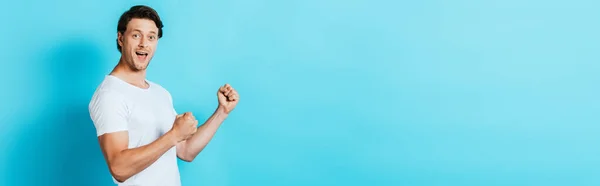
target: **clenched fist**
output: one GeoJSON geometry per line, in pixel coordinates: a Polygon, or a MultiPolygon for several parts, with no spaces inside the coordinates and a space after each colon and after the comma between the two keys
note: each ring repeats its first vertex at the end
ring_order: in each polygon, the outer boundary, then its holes
{"type": "Polygon", "coordinates": [[[178,142],[185,140],[193,135],[196,131],[198,122],[192,114],[191,112],[186,112],[186,113],[178,115],[177,116],[174,123],[172,128],[171,131],[173,131],[176,137],[178,142]]]}
{"type": "Polygon", "coordinates": [[[225,112],[226,113],[230,113],[236,106],[239,101],[239,95],[236,90],[229,85],[230,84],[224,84],[226,85],[220,87],[217,93],[218,98],[219,106],[221,109],[222,107],[225,112]]]}

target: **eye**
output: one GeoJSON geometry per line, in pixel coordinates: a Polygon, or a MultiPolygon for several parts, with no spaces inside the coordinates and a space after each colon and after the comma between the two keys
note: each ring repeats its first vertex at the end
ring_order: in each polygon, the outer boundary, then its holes
{"type": "Polygon", "coordinates": [[[139,38],[139,34],[133,34],[134,39],[135,38],[139,38]]]}
{"type": "Polygon", "coordinates": [[[150,38],[149,36],[150,40],[155,40],[156,38],[156,36],[150,36],[150,38]]]}

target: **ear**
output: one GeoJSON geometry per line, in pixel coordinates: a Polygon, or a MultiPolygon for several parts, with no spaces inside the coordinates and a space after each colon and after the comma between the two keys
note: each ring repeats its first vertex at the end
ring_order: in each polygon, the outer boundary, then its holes
{"type": "Polygon", "coordinates": [[[123,34],[122,36],[121,32],[118,32],[117,36],[117,40],[120,47],[121,45],[121,49],[123,46],[123,34]]]}

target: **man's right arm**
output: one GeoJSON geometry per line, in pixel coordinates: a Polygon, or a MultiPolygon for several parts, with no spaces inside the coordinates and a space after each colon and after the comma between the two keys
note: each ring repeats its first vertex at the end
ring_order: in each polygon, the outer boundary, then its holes
{"type": "Polygon", "coordinates": [[[101,150],[109,168],[110,172],[117,181],[123,182],[132,176],[142,171],[153,163],[177,143],[186,139],[196,131],[197,122],[191,113],[177,116],[170,131],[151,143],[143,146],[129,149],[128,118],[130,112],[123,96],[117,93],[108,91],[101,91],[94,96],[89,106],[90,115],[96,129],[101,150]]]}
{"type": "Polygon", "coordinates": [[[104,134],[98,137],[101,148],[108,165],[110,172],[117,181],[123,182],[132,176],[140,172],[149,166],[171,148],[177,144],[178,140],[174,133],[170,131],[153,142],[147,145],[135,148],[128,149],[128,131],[120,131],[118,132],[104,134]]]}

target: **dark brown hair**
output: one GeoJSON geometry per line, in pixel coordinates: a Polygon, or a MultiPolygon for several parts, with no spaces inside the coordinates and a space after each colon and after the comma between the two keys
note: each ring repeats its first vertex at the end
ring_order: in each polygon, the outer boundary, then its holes
{"type": "MultiPolygon", "coordinates": [[[[158,38],[161,38],[163,33],[162,32],[163,24],[157,12],[152,8],[148,6],[142,5],[135,5],[137,6],[133,6],[127,11],[122,14],[119,20],[117,28],[117,31],[122,34],[127,30],[127,25],[132,18],[148,19],[154,21],[158,29],[158,38]]],[[[117,48],[121,53],[121,47],[118,42],[118,37],[117,39],[117,48]]]]}

